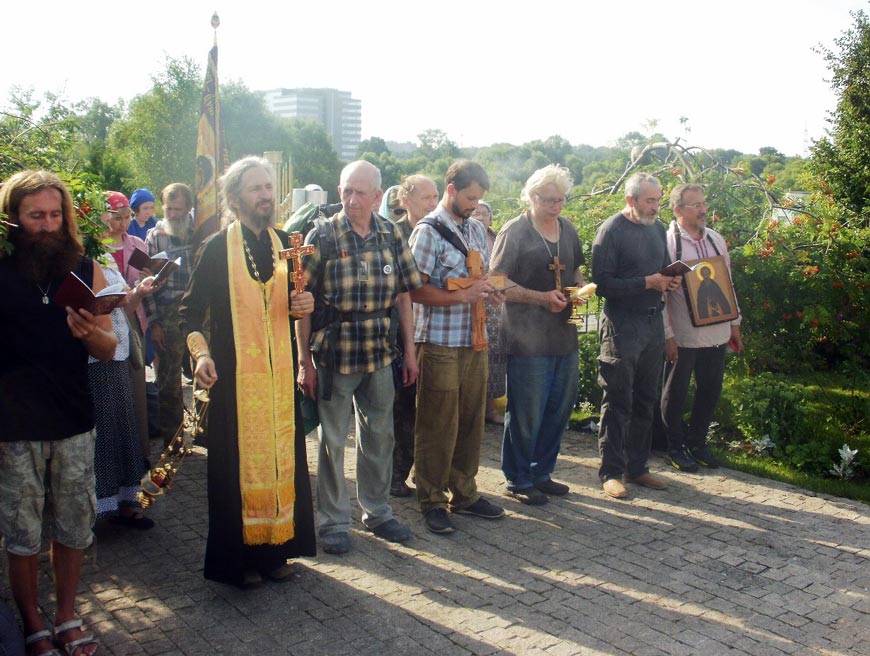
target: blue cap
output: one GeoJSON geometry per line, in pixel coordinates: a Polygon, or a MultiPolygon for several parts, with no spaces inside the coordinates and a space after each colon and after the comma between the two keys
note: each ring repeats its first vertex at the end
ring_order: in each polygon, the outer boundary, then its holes
{"type": "Polygon", "coordinates": [[[155,202],[155,198],[153,194],[150,190],[142,188],[134,191],[130,198],[130,206],[133,211],[137,210],[140,205],[146,202],[155,202]]]}

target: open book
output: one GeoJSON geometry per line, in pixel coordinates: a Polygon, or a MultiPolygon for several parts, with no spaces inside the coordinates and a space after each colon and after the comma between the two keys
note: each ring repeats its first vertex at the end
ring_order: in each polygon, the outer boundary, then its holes
{"type": "Polygon", "coordinates": [[[697,267],[699,263],[691,266],[681,260],[677,260],[659,271],[661,275],[670,277],[679,276],[694,270],[697,267]]]}
{"type": "Polygon", "coordinates": [[[134,247],[129,259],[128,265],[138,270],[147,269],[153,274],[157,274],[170,259],[168,254],[164,251],[159,252],[153,256],[149,256],[146,252],[138,248],[134,247]]]}
{"type": "Polygon", "coordinates": [[[161,267],[156,273],[153,285],[155,286],[162,285],[168,278],[181,264],[181,257],[179,257],[174,260],[165,260],[161,267]]]}
{"type": "Polygon", "coordinates": [[[119,306],[125,299],[127,295],[124,282],[106,287],[95,295],[90,287],[73,272],[70,272],[65,279],[54,296],[53,302],[62,307],[70,306],[75,310],[84,309],[95,315],[107,314],[119,306]]]}

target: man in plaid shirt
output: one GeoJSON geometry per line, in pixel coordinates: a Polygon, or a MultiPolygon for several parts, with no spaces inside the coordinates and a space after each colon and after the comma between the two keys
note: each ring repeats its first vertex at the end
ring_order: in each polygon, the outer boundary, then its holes
{"type": "Polygon", "coordinates": [[[394,441],[392,414],[395,391],[391,364],[396,351],[389,338],[390,313],[394,305],[398,309],[400,329],[406,348],[403,369],[403,385],[414,384],[418,372],[413,342],[412,308],[408,292],[423,285],[414,262],[395,225],[375,213],[383,195],[380,170],[366,161],[354,161],[341,172],[339,191],[344,208],[331,218],[318,220],[305,241],[316,246],[315,253],[306,257],[305,268],[315,300],[315,313],[295,322],[299,349],[299,386],[307,397],[317,399],[320,419],[317,488],[319,534],[322,551],[338,555],[349,550],[350,504],[344,477],[344,454],[352,407],[356,407],[357,471],[357,490],[364,526],[380,538],[397,543],[410,539],[410,529],[393,518],[389,499],[394,441]]]}
{"type": "Polygon", "coordinates": [[[181,298],[187,286],[193,266],[193,256],[191,252],[193,233],[193,224],[190,212],[193,206],[193,196],[191,188],[182,183],[171,183],[162,191],[162,201],[164,216],[148,234],[146,240],[149,257],[165,251],[171,261],[181,257],[181,264],[169,277],[166,283],[152,295],[144,298],[143,302],[151,333],[151,338],[157,353],[157,384],[159,399],[159,421],[160,433],[165,444],[171,440],[183,419],[183,401],[181,375],[183,358],[187,352],[185,337],[179,329],[179,309],[181,298]]]}
{"type": "Polygon", "coordinates": [[[434,533],[445,534],[455,530],[447,511],[449,490],[451,512],[497,520],[504,515],[504,510],[479,495],[476,485],[481,443],[483,438],[488,370],[487,350],[474,351],[472,341],[472,304],[484,300],[501,304],[505,298],[483,276],[464,289],[447,291],[447,278],[469,278],[465,255],[459,247],[480,252],[485,271],[489,263],[489,250],[485,226],[471,216],[489,186],[488,175],[478,163],[465,160],[452,164],[446,174],[444,194],[438,209],[417,223],[408,242],[425,285],[411,293],[414,304],[415,341],[417,345],[420,375],[417,387],[417,412],[415,428],[415,477],[418,498],[427,528],[434,533]]]}

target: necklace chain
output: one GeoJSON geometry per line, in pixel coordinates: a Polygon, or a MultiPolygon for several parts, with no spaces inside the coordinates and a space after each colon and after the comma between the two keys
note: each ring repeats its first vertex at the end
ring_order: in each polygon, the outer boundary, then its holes
{"type": "Polygon", "coordinates": [[[50,279],[45,290],[42,289],[41,285],[34,281],[35,284],[41,293],[42,295],[42,303],[48,306],[49,300],[48,295],[50,291],[52,282],[50,279]]]}
{"type": "MultiPolygon", "coordinates": [[[[542,233],[535,224],[531,213],[529,213],[529,219],[532,226],[535,231],[539,236],[544,244],[551,259],[554,257],[549,245],[542,233]]],[[[559,223],[557,218],[558,232],[556,242],[556,252],[555,257],[560,257],[561,227],[561,223],[559,223]]]]}
{"type": "MultiPolygon", "coordinates": [[[[272,292],[272,288],[262,281],[258,268],[243,233],[242,238],[244,248],[247,259],[251,266],[255,278],[261,289],[263,296],[264,305],[268,306],[271,300],[272,292]]],[[[270,250],[273,261],[273,271],[277,268],[274,258],[275,257],[274,250],[270,239],[270,250]]]]}
{"type": "Polygon", "coordinates": [[[263,284],[256,264],[248,245],[246,240],[243,234],[243,243],[245,252],[249,262],[252,268],[254,276],[258,283],[263,284]]]}

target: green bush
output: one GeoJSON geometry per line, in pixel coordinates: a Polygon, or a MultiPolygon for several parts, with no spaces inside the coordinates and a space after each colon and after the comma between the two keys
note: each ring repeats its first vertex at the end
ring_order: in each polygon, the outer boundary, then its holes
{"type": "Polygon", "coordinates": [[[767,372],[753,376],[736,379],[730,383],[731,410],[735,426],[748,441],[759,442],[766,438],[773,442],[779,452],[784,453],[787,446],[792,443],[801,441],[801,437],[807,434],[808,423],[805,409],[810,397],[802,387],[781,381],[779,377],[767,372]]]}
{"type": "Polygon", "coordinates": [[[598,331],[580,333],[578,350],[579,362],[578,404],[586,402],[599,409],[602,397],[602,391],[598,384],[598,356],[600,351],[598,331]]]}
{"type": "Polygon", "coordinates": [[[717,413],[719,443],[734,440],[729,445],[751,456],[769,456],[792,469],[823,477],[830,476],[832,466],[840,461],[838,450],[845,442],[859,451],[855,464],[856,479],[867,473],[870,460],[870,438],[859,431],[847,431],[833,414],[837,412],[836,406],[818,402],[818,391],[804,384],[784,381],[779,376],[767,372],[755,375],[726,377],[722,398],[717,413]]]}

